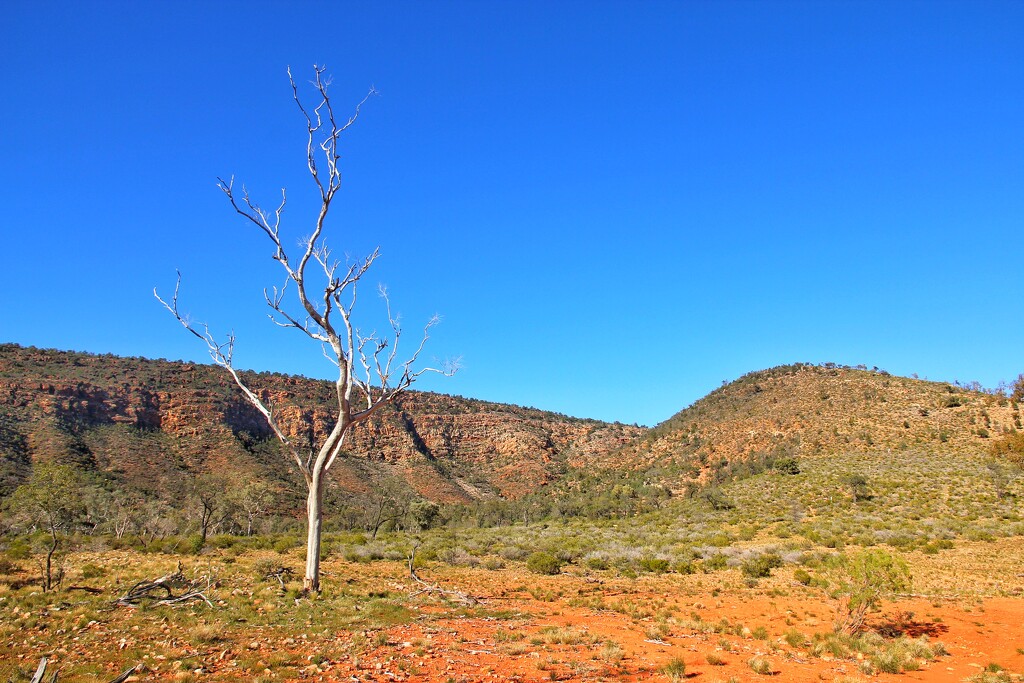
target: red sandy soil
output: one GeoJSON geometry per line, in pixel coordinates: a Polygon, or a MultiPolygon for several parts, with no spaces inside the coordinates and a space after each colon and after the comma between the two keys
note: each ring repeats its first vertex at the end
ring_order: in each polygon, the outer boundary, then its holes
{"type": "MultiPolygon", "coordinates": [[[[620,612],[568,607],[562,602],[548,603],[526,598],[504,598],[500,600],[531,618],[510,623],[483,618],[448,619],[398,627],[388,631],[388,644],[363,655],[334,662],[323,672],[311,677],[316,680],[477,681],[626,681],[669,680],[659,669],[680,656],[686,664],[687,679],[698,681],[758,680],[766,677],[753,672],[747,662],[756,655],[768,659],[777,681],[829,681],[846,676],[861,680],[856,661],[810,657],[805,650],[788,646],[781,636],[792,627],[808,635],[831,629],[831,605],[821,601],[789,598],[719,596],[671,602],[684,610],[698,611],[706,622],[717,623],[721,618],[753,628],[764,625],[769,635],[768,640],[675,628],[655,642],[645,631],[654,620],[637,622],[620,612]],[[601,644],[535,645],[530,642],[547,626],[567,627],[620,645],[623,657],[617,662],[607,660],[601,644]],[[512,644],[496,642],[495,633],[525,633],[524,639],[512,644]],[[718,656],[725,664],[711,666],[706,655],[718,656]],[[515,649],[517,643],[527,651],[520,653],[515,649]]],[[[960,681],[995,661],[1011,671],[1024,671],[1024,657],[1015,650],[1024,643],[1024,601],[1019,598],[992,598],[966,604],[908,600],[890,604],[886,612],[909,611],[915,614],[905,632],[910,636],[926,635],[945,644],[950,654],[924,664],[920,671],[880,676],[881,680],[900,678],[910,681],[960,681]]]]}
{"type": "MultiPolygon", "coordinates": [[[[795,583],[792,568],[780,569],[770,578],[748,587],[735,569],[704,575],[648,575],[632,579],[572,567],[564,575],[545,577],[529,574],[522,566],[494,571],[433,565],[421,571],[423,578],[447,589],[459,589],[480,597],[480,604],[468,610],[423,593],[400,563],[354,564],[337,558],[327,563],[328,583],[355,584],[407,596],[413,617],[383,630],[329,632],[292,624],[252,631],[242,625],[207,644],[193,645],[174,623],[153,622],[158,639],[161,629],[183,661],[162,655],[146,659],[146,668],[129,681],[391,681],[467,683],[477,681],[669,681],[664,665],[681,657],[689,680],[706,683],[770,679],[795,682],[880,680],[961,681],[994,662],[1011,672],[1024,672],[1024,538],[984,544],[964,544],[935,556],[909,555],[917,593],[886,604],[869,625],[875,628],[900,623],[906,636],[942,642],[948,653],[905,673],[865,676],[858,671],[858,660],[811,656],[807,648],[788,644],[783,635],[794,630],[810,637],[831,632],[835,606],[821,591],[795,583]],[[770,663],[771,675],[755,674],[748,661],[761,656],[770,663]],[[551,643],[551,627],[558,628],[569,644],[551,643]],[[714,633],[705,626],[724,623],[729,625],[714,633]]],[[[70,669],[78,662],[105,661],[76,644],[75,634],[46,631],[33,641],[22,629],[4,646],[22,669],[33,668],[42,653],[52,653],[70,669]]],[[[110,654],[133,637],[126,618],[115,616],[101,624],[84,626],[110,654]]],[[[0,619],[18,614],[4,606],[0,619]]],[[[267,611],[291,609],[289,601],[267,611]]],[[[61,674],[61,683],[77,679],[61,674]]]]}

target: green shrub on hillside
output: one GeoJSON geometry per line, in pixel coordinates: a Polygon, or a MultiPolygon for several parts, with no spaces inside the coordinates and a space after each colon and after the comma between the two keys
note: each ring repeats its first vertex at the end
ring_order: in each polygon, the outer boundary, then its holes
{"type": "Polygon", "coordinates": [[[775,461],[772,468],[777,472],[788,475],[796,475],[800,473],[800,469],[799,464],[796,458],[786,457],[775,461]]]}
{"type": "Polygon", "coordinates": [[[870,491],[867,477],[859,473],[847,474],[843,479],[843,483],[849,490],[855,502],[868,499],[870,496],[870,491]]]}
{"type": "Polygon", "coordinates": [[[707,489],[700,494],[700,498],[709,504],[714,510],[719,511],[730,510],[735,508],[735,504],[717,487],[713,487],[707,489]]]}
{"type": "Polygon", "coordinates": [[[725,554],[721,553],[715,553],[704,560],[701,565],[701,570],[707,573],[727,568],[727,558],[725,554]]]}
{"type": "Polygon", "coordinates": [[[652,557],[643,557],[637,562],[641,570],[657,574],[661,574],[665,572],[669,569],[670,563],[667,559],[652,557]]]}
{"type": "Polygon", "coordinates": [[[1024,432],[1013,432],[992,442],[990,448],[991,454],[997,458],[1004,458],[1024,467],[1024,432]]]}

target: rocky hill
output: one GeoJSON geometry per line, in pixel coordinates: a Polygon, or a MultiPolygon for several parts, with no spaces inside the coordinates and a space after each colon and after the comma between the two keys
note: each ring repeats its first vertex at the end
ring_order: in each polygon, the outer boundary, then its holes
{"type": "MultiPolygon", "coordinates": [[[[883,371],[797,364],[751,373],[721,387],[653,429],[572,418],[535,409],[414,391],[353,432],[346,457],[335,463],[333,482],[343,489],[364,495],[383,482],[396,482],[417,495],[441,503],[520,497],[575,470],[573,481],[585,474],[590,488],[622,480],[622,471],[645,472],[644,481],[676,490],[721,479],[784,457],[803,459],[850,453],[932,452],[945,454],[987,454],[992,441],[1013,430],[1023,430],[1020,406],[1006,397],[945,383],[892,376],[883,371]]],[[[28,474],[33,463],[46,460],[70,461],[104,478],[112,488],[172,499],[189,476],[211,472],[243,481],[256,477],[274,482],[277,489],[297,491],[302,486],[261,416],[244,401],[226,373],[213,366],[38,349],[0,344],[0,497],[10,492],[28,474]]],[[[333,384],[299,377],[262,373],[249,375],[248,382],[272,401],[286,430],[297,440],[314,441],[330,427],[333,384]]]]}
{"type": "Polygon", "coordinates": [[[798,364],[751,373],[716,390],[618,451],[607,463],[617,466],[658,470],[674,487],[685,481],[706,481],[727,467],[782,457],[814,458],[849,452],[876,452],[897,454],[911,450],[969,454],[987,453],[992,439],[1022,427],[1020,406],[1004,396],[940,382],[892,376],[883,371],[825,365],[821,366],[798,364]]]}
{"type": "MultiPolygon", "coordinates": [[[[184,477],[208,471],[244,479],[260,477],[294,488],[298,480],[261,416],[245,402],[225,372],[213,366],[39,349],[0,344],[0,495],[5,495],[27,476],[33,463],[48,460],[72,462],[106,479],[113,486],[160,497],[174,496],[184,477]]],[[[570,465],[591,461],[638,438],[643,428],[573,418],[533,409],[430,393],[411,392],[372,421],[357,428],[349,442],[348,455],[335,464],[335,484],[358,493],[383,480],[403,482],[420,496],[439,502],[466,502],[487,497],[515,497],[559,476],[570,465]]],[[[332,383],[261,372],[247,377],[274,405],[286,430],[299,439],[314,440],[331,426],[332,383]]]]}

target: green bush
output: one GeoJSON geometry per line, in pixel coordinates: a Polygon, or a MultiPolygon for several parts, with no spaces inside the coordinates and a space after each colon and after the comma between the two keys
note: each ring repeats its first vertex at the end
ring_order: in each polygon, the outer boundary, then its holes
{"type": "Polygon", "coordinates": [[[686,674],[686,668],[685,661],[680,657],[676,657],[663,666],[663,667],[659,670],[673,681],[679,681],[684,679],[686,674]]]}
{"type": "Polygon", "coordinates": [[[645,557],[640,559],[638,563],[640,568],[645,571],[657,574],[661,574],[665,572],[669,569],[670,564],[669,560],[665,559],[649,557],[645,557]]]}
{"type": "Polygon", "coordinates": [[[231,534],[218,534],[208,538],[208,542],[212,547],[220,549],[226,549],[231,548],[237,544],[245,544],[245,539],[231,534]]]}
{"type": "Polygon", "coordinates": [[[281,554],[286,553],[299,546],[299,540],[297,537],[289,536],[283,536],[275,541],[273,545],[273,550],[281,554]]]}
{"type": "Polygon", "coordinates": [[[772,569],[782,566],[782,558],[776,553],[768,553],[748,559],[741,564],[741,570],[744,575],[753,578],[762,578],[770,576],[772,569]]]}
{"type": "Polygon", "coordinates": [[[835,624],[836,632],[854,634],[862,628],[868,613],[878,609],[884,595],[906,589],[910,584],[910,574],[907,565],[903,560],[880,549],[869,549],[850,556],[840,555],[830,558],[827,564],[825,577],[832,597],[838,600],[840,617],[835,624]]]}
{"type": "Polygon", "coordinates": [[[794,628],[790,628],[783,634],[783,638],[786,643],[792,647],[796,648],[805,646],[807,642],[807,637],[802,633],[798,631],[794,628]]]}
{"type": "Polygon", "coordinates": [[[953,545],[952,541],[945,539],[939,539],[927,543],[922,547],[922,551],[926,554],[937,554],[942,550],[947,549],[951,549],[953,545]]]}
{"type": "Polygon", "coordinates": [[[687,575],[695,573],[695,567],[693,562],[689,560],[679,560],[672,566],[672,570],[678,573],[687,575]]]}
{"type": "Polygon", "coordinates": [[[90,579],[99,578],[107,575],[107,571],[103,568],[93,563],[87,563],[81,567],[81,574],[83,579],[90,579]]]}
{"type": "Polygon", "coordinates": [[[5,552],[6,557],[12,560],[23,560],[28,559],[32,556],[31,544],[26,540],[20,538],[10,541],[5,552]]]}
{"type": "Polygon", "coordinates": [[[189,537],[186,541],[183,551],[188,554],[196,555],[201,553],[205,545],[205,541],[201,535],[196,534],[189,537]]]}
{"type": "Polygon", "coordinates": [[[539,551],[530,555],[527,561],[527,568],[534,573],[544,575],[555,575],[561,573],[562,562],[559,558],[549,552],[539,551]]]}
{"type": "Polygon", "coordinates": [[[716,553],[705,559],[702,564],[702,568],[704,572],[710,572],[724,569],[727,565],[727,557],[721,553],[716,553]]]}
{"type": "MultiPolygon", "coordinates": [[[[369,543],[344,549],[343,555],[348,562],[369,563],[375,561],[384,559],[384,547],[378,543],[369,543]]],[[[438,553],[433,548],[430,558],[424,556],[429,554],[422,552],[417,554],[417,559],[438,559],[438,553]]]]}
{"type": "Polygon", "coordinates": [[[795,458],[789,457],[785,457],[774,462],[773,469],[781,474],[790,475],[795,475],[800,473],[799,463],[795,458]]]}

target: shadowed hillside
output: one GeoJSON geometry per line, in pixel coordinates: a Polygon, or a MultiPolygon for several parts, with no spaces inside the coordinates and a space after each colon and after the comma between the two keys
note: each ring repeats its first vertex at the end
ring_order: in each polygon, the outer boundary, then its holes
{"type": "MultiPolygon", "coordinates": [[[[189,474],[206,472],[268,479],[285,489],[298,481],[263,419],[241,396],[227,374],[214,366],[37,349],[0,344],[0,494],[8,493],[27,476],[33,462],[52,460],[75,464],[87,471],[98,472],[113,485],[142,493],[173,497],[189,474]]],[[[412,391],[368,423],[358,426],[349,441],[348,456],[335,464],[333,482],[346,489],[362,493],[383,481],[398,481],[419,496],[439,502],[461,502],[496,496],[515,497],[561,475],[570,459],[592,456],[623,446],[644,431],[640,428],[573,418],[533,409],[412,391]]],[[[267,373],[248,374],[247,381],[273,403],[284,428],[300,443],[311,443],[332,426],[333,383],[267,373]]]]}

